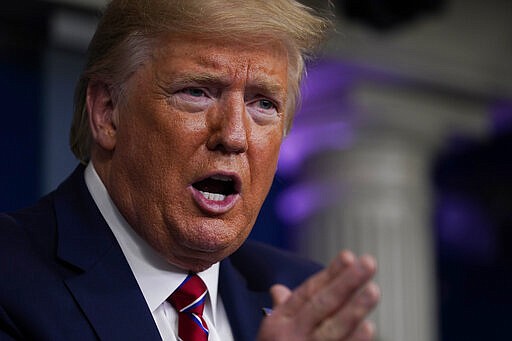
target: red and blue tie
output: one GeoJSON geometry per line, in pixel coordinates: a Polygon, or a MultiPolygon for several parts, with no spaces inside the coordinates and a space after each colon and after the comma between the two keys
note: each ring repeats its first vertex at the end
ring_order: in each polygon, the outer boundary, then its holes
{"type": "Polygon", "coordinates": [[[178,336],[181,341],[204,341],[208,340],[208,328],[203,316],[204,305],[207,292],[206,286],[199,276],[195,274],[189,274],[185,280],[180,285],[171,295],[168,300],[178,313],[178,336]]]}

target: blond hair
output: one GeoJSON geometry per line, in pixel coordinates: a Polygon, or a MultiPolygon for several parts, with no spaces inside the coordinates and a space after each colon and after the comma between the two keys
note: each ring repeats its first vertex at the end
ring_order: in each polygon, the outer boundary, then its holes
{"type": "Polygon", "coordinates": [[[248,44],[264,44],[270,39],[275,39],[281,42],[287,47],[289,56],[289,103],[287,107],[286,131],[290,127],[299,97],[299,88],[304,69],[305,62],[323,41],[331,23],[326,17],[315,14],[313,10],[293,0],[112,0],[106,9],[89,46],[86,65],[75,91],[74,115],[70,135],[70,146],[76,157],[83,163],[89,162],[92,138],[89,125],[86,104],[87,88],[90,81],[100,81],[106,84],[111,90],[114,102],[122,100],[126,82],[135,71],[148,60],[160,37],[170,34],[192,34],[248,44]]]}

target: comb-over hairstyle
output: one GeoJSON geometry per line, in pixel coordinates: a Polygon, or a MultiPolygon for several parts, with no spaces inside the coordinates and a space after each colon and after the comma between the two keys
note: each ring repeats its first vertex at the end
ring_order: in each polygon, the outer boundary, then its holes
{"type": "Polygon", "coordinates": [[[219,39],[237,43],[265,46],[270,40],[277,40],[287,48],[289,60],[289,81],[286,132],[289,128],[298,102],[300,81],[304,72],[304,65],[325,38],[331,24],[328,19],[315,13],[312,9],[293,0],[113,0],[107,5],[93,38],[89,45],[86,65],[75,90],[74,113],[70,136],[70,146],[76,157],[83,163],[89,162],[92,137],[90,130],[86,105],[87,88],[89,83],[97,81],[102,82],[110,88],[114,103],[122,101],[125,90],[125,83],[138,68],[149,60],[153,52],[167,35],[192,35],[212,39],[219,39]]]}

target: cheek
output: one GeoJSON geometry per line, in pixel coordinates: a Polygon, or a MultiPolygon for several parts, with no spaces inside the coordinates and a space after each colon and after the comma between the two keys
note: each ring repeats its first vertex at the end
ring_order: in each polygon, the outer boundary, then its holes
{"type": "Polygon", "coordinates": [[[272,131],[265,134],[261,134],[256,143],[257,147],[257,157],[266,161],[266,163],[262,162],[257,163],[263,168],[267,168],[270,170],[275,171],[275,167],[279,156],[280,148],[282,143],[283,135],[282,130],[276,126],[272,131]],[[271,164],[274,167],[270,167],[271,164]]]}
{"type": "Polygon", "coordinates": [[[148,163],[146,168],[157,167],[155,168],[169,167],[185,159],[192,151],[203,130],[201,123],[196,120],[184,118],[162,105],[154,105],[143,108],[136,113],[126,131],[124,144],[129,148],[128,153],[132,153],[131,158],[138,158],[142,163],[144,159],[148,163]]]}
{"type": "MultiPolygon", "coordinates": [[[[114,161],[119,167],[123,167],[125,175],[131,184],[137,191],[139,196],[144,196],[145,193],[155,195],[155,189],[162,188],[165,182],[165,173],[170,171],[170,165],[174,165],[173,154],[168,151],[173,150],[175,143],[172,134],[165,134],[157,130],[155,125],[150,120],[133,119],[130,123],[120,127],[120,132],[118,141],[118,145],[114,154],[114,161]]],[[[140,115],[145,115],[145,112],[139,112],[140,115]]]]}
{"type": "Polygon", "coordinates": [[[261,191],[260,195],[266,196],[271,184],[276,170],[282,139],[282,133],[274,131],[273,133],[265,134],[261,135],[261,137],[255,145],[256,146],[252,152],[251,156],[252,160],[252,168],[251,172],[253,179],[258,186],[257,190],[261,191]]]}

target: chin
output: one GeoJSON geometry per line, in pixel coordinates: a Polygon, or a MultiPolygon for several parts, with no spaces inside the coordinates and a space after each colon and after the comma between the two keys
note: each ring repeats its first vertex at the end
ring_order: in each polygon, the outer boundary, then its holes
{"type": "Polygon", "coordinates": [[[243,241],[241,242],[237,240],[221,241],[209,239],[199,240],[197,239],[192,242],[187,243],[187,248],[184,253],[191,257],[186,262],[187,271],[188,270],[196,272],[202,271],[208,268],[213,264],[222,260],[228,257],[239,248],[243,241]]]}
{"type": "Polygon", "coordinates": [[[208,268],[213,264],[220,261],[229,256],[238,249],[245,240],[251,229],[239,228],[229,228],[237,225],[234,223],[228,223],[210,219],[206,220],[202,219],[179,229],[174,229],[164,238],[158,238],[156,242],[161,253],[165,255],[169,262],[185,270],[197,272],[202,271],[208,268]]]}
{"type": "Polygon", "coordinates": [[[209,265],[199,264],[194,264],[185,268],[188,272],[198,273],[206,270],[211,267],[214,263],[208,264],[209,265]]]}
{"type": "Polygon", "coordinates": [[[241,243],[232,240],[228,241],[224,240],[214,240],[205,238],[205,239],[191,241],[187,246],[191,253],[195,253],[201,257],[202,256],[209,259],[214,260],[212,263],[219,261],[228,256],[238,248],[241,243]]]}
{"type": "Polygon", "coordinates": [[[193,252],[197,252],[212,255],[217,254],[221,257],[226,257],[240,246],[246,238],[249,231],[245,228],[240,227],[234,222],[229,222],[214,220],[208,220],[204,221],[201,221],[192,228],[187,229],[185,233],[182,234],[180,238],[182,242],[180,244],[189,249],[193,252]]]}
{"type": "Polygon", "coordinates": [[[196,272],[195,273],[203,271],[209,268],[214,264],[218,262],[227,257],[215,253],[209,252],[185,251],[187,255],[186,257],[178,256],[174,255],[168,259],[168,262],[186,271],[196,272]]]}

